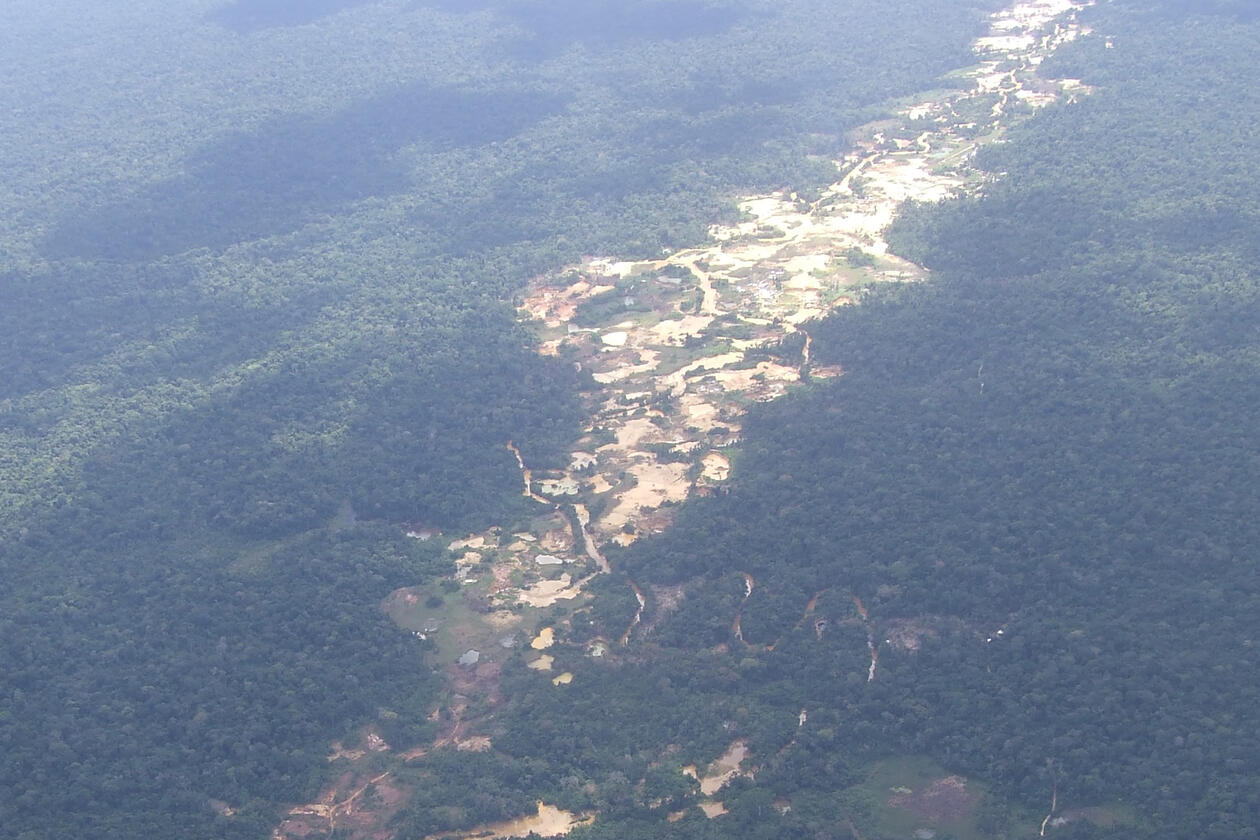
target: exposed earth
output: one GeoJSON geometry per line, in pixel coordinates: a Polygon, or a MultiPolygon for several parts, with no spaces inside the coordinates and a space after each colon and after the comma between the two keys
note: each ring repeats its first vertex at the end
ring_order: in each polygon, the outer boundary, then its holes
{"type": "MultiPolygon", "coordinates": [[[[926,270],[889,253],[883,232],[904,200],[935,201],[984,184],[969,164],[976,146],[999,139],[1021,113],[1086,91],[1076,80],[1048,81],[1035,76],[1036,68],[1055,48],[1083,33],[1075,13],[1088,2],[1041,0],[1017,4],[993,16],[989,34],[975,43],[976,65],[950,77],[957,89],[898,109],[894,116],[855,131],[852,152],[838,163],[837,180],[814,201],[782,193],[745,198],[739,205],[744,219],[734,226],[714,226],[707,244],[638,263],[598,257],[536,281],[520,302],[521,317],[536,326],[541,353],[568,359],[592,376],[588,426],[563,471],[535,474],[510,440],[504,443],[522,470],[522,494],[536,502],[537,512],[526,529],[496,527],[479,534],[443,535],[412,527],[409,537],[447,540],[457,570],[449,581],[397,590],[382,605],[400,626],[437,645],[435,656],[452,686],[445,706],[431,716],[448,722],[434,743],[397,751],[365,730],[361,745],[335,745],[328,760],[343,770],[318,802],[296,806],[273,836],[279,840],[342,828],[353,838],[390,838],[388,823],[407,795],[368,764],[384,753],[406,761],[439,746],[491,751],[490,726],[501,665],[518,649],[527,649],[533,669],[550,671],[566,646],[566,630],[591,578],[610,571],[601,547],[625,544],[668,527],[674,505],[728,481],[744,408],[751,402],[771,400],[808,381],[843,375],[841,370],[812,363],[807,323],[859,298],[873,283],[922,280],[926,270]],[[487,710],[481,720],[464,718],[472,705],[487,710]]],[[[477,828],[458,836],[556,836],[589,819],[539,802],[537,815],[477,828]]],[[[947,776],[917,794],[888,799],[888,807],[926,811],[967,807],[966,780],[947,776]]],[[[881,636],[855,596],[856,606],[870,635],[870,680],[875,680],[880,642],[914,650],[924,629],[911,624],[890,625],[881,636]]],[[[716,794],[750,756],[740,741],[699,782],[706,798],[716,794]]],[[[632,582],[640,610],[619,640],[599,639],[573,654],[604,656],[633,641],[648,600],[632,582]]],[[[712,818],[725,813],[721,802],[708,798],[695,802],[712,818]]],[[[558,692],[575,677],[567,671],[552,678],[558,692]]],[[[814,599],[801,617],[812,620],[814,599]]]]}

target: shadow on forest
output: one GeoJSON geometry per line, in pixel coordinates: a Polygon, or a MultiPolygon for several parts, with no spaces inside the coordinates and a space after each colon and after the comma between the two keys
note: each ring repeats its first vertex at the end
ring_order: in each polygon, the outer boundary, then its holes
{"type": "Polygon", "coordinates": [[[194,154],[184,166],[188,174],[166,180],[112,204],[74,212],[63,218],[45,244],[45,253],[52,258],[71,257],[142,260],[202,247],[218,248],[295,229],[309,219],[355,201],[406,190],[407,172],[391,158],[398,149],[419,141],[441,151],[505,140],[565,106],[562,97],[535,92],[469,91],[416,84],[352,106],[326,118],[288,117],[251,132],[232,134],[194,154]]]}
{"type": "Polygon", "coordinates": [[[491,0],[416,0],[412,8],[430,8],[452,13],[473,13],[493,9],[510,19],[529,34],[516,43],[513,51],[516,57],[528,60],[543,60],[559,53],[574,43],[608,46],[620,45],[637,40],[672,40],[713,35],[725,31],[746,15],[745,11],[734,6],[725,8],[698,0],[619,2],[615,0],[508,0],[502,3],[491,0]]]}
{"type": "Polygon", "coordinates": [[[553,237],[562,229],[570,239],[580,230],[610,232],[624,228],[628,208],[646,200],[656,201],[667,193],[674,168],[691,160],[738,159],[746,148],[755,148],[775,135],[777,111],[752,108],[707,115],[635,120],[632,113],[619,132],[603,138],[609,149],[623,150],[620,155],[604,154],[585,157],[578,166],[569,160],[530,159],[526,168],[499,174],[483,197],[473,199],[459,195],[428,195],[407,218],[442,253],[464,256],[490,248],[553,237]]]}
{"type": "MultiPolygon", "coordinates": [[[[656,0],[635,3],[610,0],[559,0],[555,2],[540,0],[510,0],[506,4],[488,0],[417,0],[410,8],[430,8],[451,13],[471,13],[497,8],[534,34],[534,47],[557,51],[572,42],[621,43],[638,38],[673,39],[713,34],[729,27],[738,17],[737,12],[694,0],[667,2],[656,0]]],[[[236,0],[209,13],[206,20],[238,33],[304,25],[349,9],[371,4],[378,0],[236,0]]]]}
{"type": "MultiPolygon", "coordinates": [[[[6,302],[0,309],[0,334],[7,336],[6,353],[0,355],[0,402],[77,381],[126,390],[138,380],[201,378],[264,351],[277,334],[300,324],[332,300],[334,293],[318,285],[282,305],[263,306],[234,294],[209,294],[198,286],[193,269],[177,264],[97,266],[89,283],[84,283],[81,269],[53,264],[43,271],[0,273],[0,295],[6,302]]],[[[42,428],[60,419],[59,412],[24,413],[12,406],[0,411],[0,430],[11,426],[24,428],[26,434],[43,434],[42,428]]]]}
{"type": "Polygon", "coordinates": [[[515,51],[519,58],[541,60],[558,53],[577,42],[601,46],[621,45],[636,40],[675,40],[713,35],[725,31],[740,19],[742,12],[733,8],[725,9],[695,0],[680,2],[658,2],[621,3],[616,0],[563,0],[556,2],[541,0],[515,0],[504,7],[504,13],[532,34],[517,44],[515,51]]]}

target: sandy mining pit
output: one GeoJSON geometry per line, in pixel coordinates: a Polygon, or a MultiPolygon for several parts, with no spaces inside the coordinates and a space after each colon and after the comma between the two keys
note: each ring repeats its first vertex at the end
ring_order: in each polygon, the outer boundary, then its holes
{"type": "MultiPolygon", "coordinates": [[[[889,253],[883,232],[905,200],[931,201],[983,186],[986,177],[967,166],[977,145],[1000,139],[1018,113],[1011,101],[1034,107],[1089,93],[1077,80],[1046,81],[1033,75],[1045,56],[1083,31],[1073,12],[1089,4],[1078,0],[1029,0],[992,15],[990,32],[975,44],[975,66],[953,75],[965,88],[904,106],[891,117],[853,132],[853,151],[837,164],[837,180],[812,204],[785,193],[747,197],[738,203],[744,218],[735,225],[713,227],[705,244],[645,262],[594,257],[537,280],[525,295],[519,314],[536,328],[540,353],[568,358],[590,373],[599,390],[588,397],[590,433],[576,444],[567,467],[534,475],[512,442],[506,442],[522,469],[521,491],[539,510],[531,526],[508,533],[498,527],[448,543],[458,567],[457,587],[408,587],[389,596],[382,607],[399,625],[436,645],[436,657],[459,697],[477,694],[495,701],[502,663],[526,647],[534,668],[550,672],[566,648],[567,618],[556,618],[554,607],[563,603],[569,615],[583,604],[585,582],[609,568],[600,549],[611,543],[626,544],[667,527],[675,504],[732,478],[730,447],[738,444],[743,411],[750,402],[772,399],[799,385],[805,368],[815,380],[843,375],[842,367],[809,358],[809,322],[856,300],[874,283],[925,279],[927,271],[889,253]],[[651,311],[617,312],[601,323],[578,328],[573,321],[587,301],[613,291],[625,291],[651,311]],[[798,330],[807,338],[800,358],[764,355],[798,330]],[[959,113],[990,113],[987,124],[961,124],[959,113]],[[455,660],[475,649],[478,661],[465,667],[455,660]]],[[[356,840],[390,836],[387,822],[407,796],[390,777],[366,770],[375,750],[366,735],[360,745],[333,747],[330,760],[350,767],[316,803],[295,807],[273,836],[282,840],[342,827],[356,840]]],[[[462,837],[558,836],[592,819],[539,803],[536,814],[458,834],[462,837]]],[[[456,699],[434,744],[404,747],[398,756],[421,759],[429,748],[492,749],[485,721],[464,720],[465,701],[456,699]]],[[[699,782],[706,798],[739,773],[747,749],[737,740],[699,782]]],[[[888,644],[911,651],[922,633],[891,627],[888,644]]],[[[707,798],[695,803],[711,818],[725,813],[721,802],[707,798]]],[[[565,670],[550,677],[559,694],[573,675],[565,670]]],[[[879,646],[872,641],[872,679],[879,646]]]]}

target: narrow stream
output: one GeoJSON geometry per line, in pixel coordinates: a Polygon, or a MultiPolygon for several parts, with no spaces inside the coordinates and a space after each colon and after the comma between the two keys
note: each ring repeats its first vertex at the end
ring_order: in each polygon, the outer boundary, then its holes
{"type": "Polygon", "coordinates": [[[588,528],[591,519],[589,511],[584,504],[576,503],[573,506],[580,526],[584,549],[588,557],[596,563],[600,571],[605,574],[611,572],[611,566],[602,554],[588,528]]]}
{"type": "Polygon", "coordinates": [[[1057,781],[1054,785],[1052,793],[1052,805],[1050,811],[1046,816],[1041,825],[1040,832],[1040,836],[1045,837],[1047,826],[1057,810],[1057,781]]]}
{"type": "Polygon", "coordinates": [[[859,596],[853,595],[852,600],[859,615],[867,630],[867,644],[871,659],[868,671],[868,682],[872,682],[875,678],[879,655],[879,651],[874,638],[873,628],[869,619],[869,613],[859,596]]]}
{"type": "Polygon", "coordinates": [[[629,642],[629,638],[633,630],[641,621],[642,616],[646,603],[646,599],[642,591],[634,581],[628,579],[628,582],[633,591],[638,602],[638,608],[629,626],[620,638],[620,645],[627,646],[629,642]]]}
{"type": "Polygon", "coordinates": [[[742,611],[747,601],[751,595],[755,585],[755,579],[749,574],[744,572],[742,573],[745,583],[745,594],[736,613],[732,625],[732,632],[736,639],[746,645],[750,645],[744,638],[742,631],[742,611]]]}
{"type": "Polygon", "coordinates": [[[506,448],[511,451],[514,455],[521,471],[524,485],[523,494],[526,497],[545,504],[554,505],[553,501],[545,498],[533,492],[532,485],[532,471],[526,466],[519,450],[510,439],[506,444],[506,448]]]}

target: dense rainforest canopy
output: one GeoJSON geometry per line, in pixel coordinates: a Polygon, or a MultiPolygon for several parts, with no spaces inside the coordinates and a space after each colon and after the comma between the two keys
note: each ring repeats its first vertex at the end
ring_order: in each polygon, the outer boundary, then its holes
{"type": "MultiPolygon", "coordinates": [[[[890,234],[895,248],[937,271],[928,284],[879,289],[813,328],[816,361],[843,365],[845,376],[751,411],[730,493],[688,503],[670,530],[613,558],[642,588],[662,592],[681,583],[686,599],[656,606],[642,655],[612,671],[602,663],[576,663],[574,705],[552,710],[541,693],[513,729],[523,755],[545,752],[562,726],[572,734],[555,758],[573,775],[626,772],[627,758],[682,744],[683,762],[710,759],[736,734],[765,760],[720,821],[666,823],[634,795],[584,837],[850,836],[845,820],[881,837],[861,767],[881,754],[927,754],[951,770],[986,781],[997,795],[976,836],[1030,836],[1050,806],[1094,815],[1052,828],[1047,837],[1255,837],[1260,804],[1256,703],[1260,462],[1259,287],[1260,161],[1253,149],[1260,102],[1244,70],[1260,60],[1260,28],[1231,11],[1117,7],[1092,10],[1097,35],[1063,50],[1042,72],[1094,85],[1093,94],[1036,116],[977,160],[996,175],[978,197],[907,209],[890,234]],[[877,676],[868,682],[865,630],[849,600],[862,600],[880,650],[877,676]],[[602,765],[590,761],[596,730],[625,732],[602,765]],[[831,620],[824,634],[803,615],[816,595],[811,614],[831,620]],[[791,800],[791,813],[777,814],[766,803],[791,800]],[[740,610],[742,642],[733,638],[731,619],[740,610]],[[745,603],[745,572],[757,581],[745,603]],[[801,708],[812,723],[796,733],[801,708]]],[[[604,611],[625,616],[624,595],[611,589],[604,611]]],[[[648,760],[634,771],[652,778],[648,760]]]]}
{"type": "Polygon", "coordinates": [[[643,255],[695,241],[747,191],[825,183],[848,130],[961,62],[995,0],[863,2],[845,8],[810,0],[697,3],[365,2],[14,2],[0,10],[0,148],[0,674],[0,818],[9,837],[266,837],[279,804],[313,796],[328,771],[329,740],[386,712],[387,735],[418,744],[437,684],[420,641],[392,626],[377,606],[391,589],[450,571],[445,553],[402,536],[404,524],[458,531],[527,514],[508,439],[536,466],[559,464],[580,423],[579,391],[591,384],[569,365],[537,357],[510,304],[527,279],[589,253],[643,255]],[[232,818],[206,803],[232,803],[232,818]]]}
{"type": "MultiPolygon", "coordinates": [[[[283,805],[311,799],[329,775],[328,743],[372,721],[392,743],[431,742],[429,711],[443,687],[423,641],[397,629],[378,608],[387,592],[449,573],[446,549],[402,536],[406,525],[460,532],[529,516],[508,439],[536,466],[559,464],[580,427],[584,372],[537,354],[509,304],[529,278],[591,253],[642,257],[700,239],[738,193],[824,184],[851,128],[961,63],[993,2],[754,2],[226,2],[45,4],[15,0],[0,15],[2,125],[0,210],[0,820],[13,838],[268,837],[283,805]]],[[[1260,393],[1260,159],[1255,152],[1260,29],[1249,3],[1104,3],[1087,12],[1096,34],[1062,50],[1042,72],[1083,79],[1093,93],[1038,114],[976,159],[992,176],[979,195],[906,210],[889,235],[896,250],[934,270],[927,284],[881,287],[811,328],[816,364],[840,364],[845,375],[750,409],[732,479],[724,492],[685,503],[667,532],[609,554],[617,573],[593,581],[594,605],[553,651],[573,679],[559,703],[551,677],[510,660],[487,754],[435,749],[408,772],[421,784],[392,827],[407,839],[525,813],[540,799],[599,816],[575,838],[902,837],[882,822],[873,762],[907,755],[968,777],[984,793],[971,837],[1032,837],[1050,805],[1093,815],[1050,828],[1052,837],[1256,837],[1260,816],[1258,716],[1260,393]],[[716,758],[739,738],[759,768],[725,788],[720,820],[684,807],[698,786],[681,768],[716,758]],[[578,643],[619,633],[636,607],[623,575],[648,594],[634,646],[595,660],[578,643]]]]}

